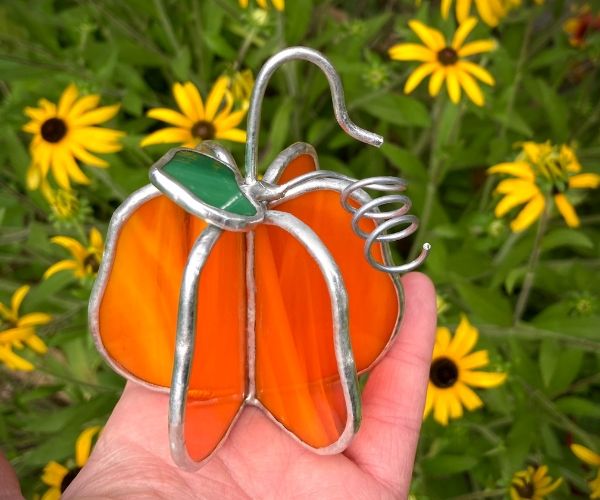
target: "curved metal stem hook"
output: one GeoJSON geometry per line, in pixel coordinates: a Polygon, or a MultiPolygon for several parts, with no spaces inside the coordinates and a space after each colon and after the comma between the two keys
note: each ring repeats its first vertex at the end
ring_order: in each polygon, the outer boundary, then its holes
{"type": "Polygon", "coordinates": [[[252,185],[256,180],[259,126],[262,102],[267,84],[276,69],[286,62],[294,60],[306,60],[316,65],[323,71],[329,82],[335,116],[341,128],[349,135],[359,141],[378,147],[383,144],[383,138],[379,135],[359,127],[351,121],[345,105],[344,94],[340,78],[334,67],[326,57],[316,50],[305,47],[298,46],[285,49],[271,57],[263,66],[257,76],[251,98],[247,123],[247,139],[245,157],[246,182],[252,185]]]}

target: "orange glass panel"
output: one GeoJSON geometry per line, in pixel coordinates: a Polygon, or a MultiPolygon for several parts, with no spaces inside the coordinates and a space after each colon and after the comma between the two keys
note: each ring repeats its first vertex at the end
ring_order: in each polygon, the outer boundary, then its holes
{"type": "MultiPolygon", "coordinates": [[[[170,385],[173,362],[179,292],[184,268],[192,245],[206,225],[202,220],[192,216],[162,195],[145,203],[132,214],[123,227],[119,236],[112,268],[100,306],[99,324],[102,341],[109,355],[126,370],[142,380],[165,387],[170,385]]],[[[192,455],[197,459],[209,454],[228,428],[244,397],[246,377],[245,247],[243,233],[224,232],[217,242],[203,271],[200,282],[195,352],[190,381],[189,405],[187,409],[186,436],[192,455]]]]}
{"type": "MultiPolygon", "coordinates": [[[[343,431],[347,417],[334,353],[331,303],[321,271],[305,249],[289,234],[274,226],[261,226],[256,231],[256,250],[255,267],[257,314],[256,328],[257,396],[264,405],[284,426],[313,447],[325,447],[335,442],[343,431]]],[[[349,320],[351,341],[358,371],[368,368],[384,349],[393,333],[399,312],[396,290],[390,277],[369,265],[363,254],[364,241],[353,232],[350,225],[351,215],[341,207],[339,192],[321,191],[307,194],[281,205],[276,209],[289,212],[310,226],[327,246],[340,268],[349,296],[349,320]]],[[[367,231],[374,229],[374,223],[367,221],[361,225],[367,231]]],[[[375,255],[382,250],[377,246],[375,255]]]]}

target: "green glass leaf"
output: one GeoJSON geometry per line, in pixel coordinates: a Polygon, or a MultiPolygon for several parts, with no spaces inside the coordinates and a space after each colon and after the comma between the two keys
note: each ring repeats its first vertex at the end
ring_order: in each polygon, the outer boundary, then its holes
{"type": "Polygon", "coordinates": [[[256,209],[241,191],[236,178],[234,172],[221,162],[198,152],[182,150],[175,153],[171,160],[164,165],[161,170],[204,204],[244,216],[252,216],[256,214],[256,209]]]}

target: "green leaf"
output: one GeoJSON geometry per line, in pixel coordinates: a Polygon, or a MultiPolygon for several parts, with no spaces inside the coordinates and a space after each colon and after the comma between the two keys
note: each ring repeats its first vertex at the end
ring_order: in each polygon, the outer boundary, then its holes
{"type": "Polygon", "coordinates": [[[506,298],[495,290],[489,289],[474,285],[466,281],[461,281],[455,285],[458,292],[465,303],[467,309],[483,321],[496,324],[509,326],[512,321],[512,309],[510,304],[506,298]]]}
{"type": "Polygon", "coordinates": [[[561,247],[566,247],[588,249],[594,248],[594,243],[586,234],[579,230],[568,228],[556,228],[545,235],[543,240],[542,247],[546,251],[561,247]]]}
{"type": "Polygon", "coordinates": [[[566,414],[567,414],[579,417],[585,417],[600,418],[600,404],[590,400],[581,397],[571,396],[566,396],[555,401],[556,407],[566,414]]]}
{"type": "Polygon", "coordinates": [[[398,170],[400,175],[410,179],[418,179],[423,181],[427,181],[427,174],[426,169],[422,162],[417,157],[407,150],[389,142],[385,142],[381,147],[381,151],[384,155],[398,170]]]}
{"type": "Polygon", "coordinates": [[[556,369],[559,358],[559,355],[561,348],[557,341],[549,339],[544,339],[541,343],[539,357],[539,363],[541,375],[545,386],[548,387],[556,369]]]}
{"type": "Polygon", "coordinates": [[[445,455],[439,455],[422,461],[422,466],[427,474],[434,476],[445,476],[460,473],[471,469],[478,463],[479,459],[468,455],[449,454],[445,455]]]}
{"type": "Polygon", "coordinates": [[[401,126],[407,126],[426,127],[430,126],[430,117],[426,107],[419,101],[414,98],[397,94],[390,93],[377,96],[361,103],[360,108],[377,118],[390,123],[401,126]]]}

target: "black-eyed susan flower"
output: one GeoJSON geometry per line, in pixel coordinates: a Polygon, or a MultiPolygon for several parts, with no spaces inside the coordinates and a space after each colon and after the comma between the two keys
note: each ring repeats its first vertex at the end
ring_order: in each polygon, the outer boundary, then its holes
{"type": "Polygon", "coordinates": [[[25,345],[39,354],[44,354],[47,350],[45,343],[36,333],[36,327],[50,322],[52,318],[48,313],[36,312],[20,315],[19,311],[24,300],[30,289],[27,284],[18,288],[11,297],[10,307],[0,303],[0,361],[8,368],[13,370],[30,371],[34,369],[34,365],[14,352],[14,349],[23,349],[25,345]]]}
{"type": "MultiPolygon", "coordinates": [[[[462,23],[470,14],[474,3],[480,18],[488,25],[492,27],[497,26],[500,22],[508,13],[511,9],[521,6],[522,0],[474,0],[455,0],[455,5],[456,19],[462,23]]],[[[441,5],[442,16],[447,19],[453,0],[442,0],[441,5]]],[[[544,3],[544,0],[535,0],[536,4],[540,5],[544,3]]]]}
{"type": "Polygon", "coordinates": [[[472,101],[479,106],[484,105],[484,97],[476,79],[489,85],[494,85],[495,81],[491,74],[479,65],[465,59],[470,56],[491,51],[496,47],[496,42],[491,39],[481,40],[465,43],[466,39],[478,22],[473,18],[467,18],[457,29],[450,44],[441,32],[416,20],[409,21],[410,28],[414,31],[424,44],[404,43],[392,46],[389,50],[389,54],[392,59],[400,61],[419,61],[423,63],[411,73],[405,84],[404,93],[410,93],[420,84],[423,79],[430,75],[429,84],[429,92],[432,97],[438,95],[445,80],[448,93],[452,102],[459,103],[461,94],[461,87],[472,101]]]}
{"type": "Polygon", "coordinates": [[[589,5],[585,5],[581,6],[576,14],[565,21],[563,28],[568,35],[570,44],[575,47],[580,47],[584,46],[587,37],[594,33],[600,32],[600,13],[593,13],[589,5]]]}
{"type": "Polygon", "coordinates": [[[95,228],[91,228],[89,235],[89,239],[87,247],[82,244],[74,238],[63,236],[58,236],[51,238],[51,242],[63,247],[71,253],[72,258],[59,261],[48,268],[44,274],[44,280],[59,272],[67,270],[72,272],[76,278],[82,279],[95,276],[99,268],[104,248],[104,243],[101,233],[95,228]]]}
{"type": "Polygon", "coordinates": [[[433,411],[434,419],[442,425],[447,425],[449,420],[463,417],[463,406],[471,411],[483,405],[482,399],[469,387],[488,388],[496,387],[506,380],[506,373],[494,372],[474,371],[489,364],[488,352],[484,350],[471,352],[478,340],[478,330],[470,324],[466,316],[462,316],[453,338],[447,327],[438,327],[430,370],[424,417],[425,418],[433,411]]]}
{"type": "Polygon", "coordinates": [[[590,490],[590,499],[600,499],[600,454],[595,453],[594,451],[579,444],[572,444],[570,447],[572,452],[581,460],[587,464],[598,469],[597,471],[596,478],[589,481],[588,483],[590,490]]]}
{"type": "Polygon", "coordinates": [[[232,111],[234,100],[232,94],[228,89],[229,77],[223,76],[217,80],[209,93],[205,104],[196,86],[191,82],[175,83],[173,87],[173,94],[181,113],[168,108],[156,108],[149,111],[146,115],[174,126],[164,128],[152,133],[142,140],[141,145],[146,146],[154,144],[171,143],[179,143],[187,147],[194,147],[203,140],[220,139],[225,139],[237,142],[246,142],[246,132],[236,127],[240,124],[246,113],[245,109],[232,111]]]}
{"type": "Polygon", "coordinates": [[[515,161],[498,164],[487,170],[491,174],[505,174],[512,177],[500,182],[495,191],[504,196],[495,207],[495,216],[501,218],[518,205],[526,205],[514,219],[510,225],[513,232],[523,231],[540,218],[546,206],[547,200],[552,199],[569,227],[577,227],[580,223],[574,208],[568,197],[569,191],[573,189],[593,189],[600,186],[600,175],[592,173],[580,173],[582,168],[573,149],[566,145],[553,145],[549,142],[543,143],[525,142],[515,161]]]}
{"type": "MultiPolygon", "coordinates": [[[[285,0],[270,0],[270,2],[275,9],[281,12],[285,10],[285,0]]],[[[256,0],[256,4],[261,8],[265,10],[269,8],[269,3],[265,0],[256,0]]],[[[243,8],[247,8],[249,4],[249,0],[239,0],[239,5],[243,8]]]]}
{"type": "Polygon", "coordinates": [[[54,461],[50,461],[44,468],[42,478],[42,482],[51,487],[42,496],[41,500],[59,500],[61,495],[75,478],[86,463],[89,458],[92,448],[92,440],[101,429],[100,425],[85,429],[78,437],[75,444],[75,457],[74,464],[69,467],[54,461]]]}
{"type": "Polygon", "coordinates": [[[536,500],[542,500],[548,495],[559,487],[563,480],[559,478],[553,481],[551,476],[548,475],[548,467],[544,465],[538,467],[528,466],[526,470],[519,471],[514,474],[511,482],[510,491],[511,500],[523,500],[527,499],[536,500]]]}
{"type": "Polygon", "coordinates": [[[118,142],[125,132],[95,126],[113,118],[118,111],[120,105],[97,107],[101,96],[94,94],[79,97],[78,88],[71,83],[62,94],[57,105],[45,99],[38,100],[39,108],[27,107],[24,112],[31,120],[22,129],[34,136],[30,145],[32,160],[27,176],[27,184],[30,189],[37,189],[50,172],[60,187],[68,189],[72,181],[81,184],[88,184],[90,180],[79,167],[78,160],[86,165],[103,168],[108,167],[108,162],[90,153],[112,153],[120,150],[122,146],[118,142]]]}

